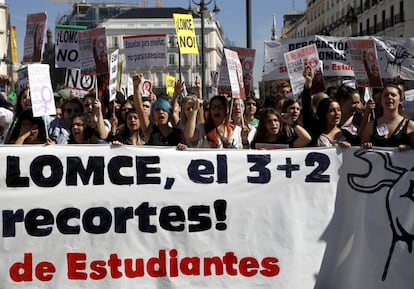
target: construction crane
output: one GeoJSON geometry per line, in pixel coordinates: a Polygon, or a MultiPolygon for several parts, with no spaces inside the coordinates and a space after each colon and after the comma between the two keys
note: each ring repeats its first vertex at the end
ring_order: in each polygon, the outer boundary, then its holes
{"type": "Polygon", "coordinates": [[[86,0],[77,1],[75,0],[47,0],[50,2],[58,2],[68,4],[74,4],[79,2],[82,3],[86,3],[86,0]]]}
{"type": "MultiPolygon", "coordinates": [[[[156,0],[155,7],[157,8],[161,8],[162,6],[162,0],[156,0]]],[[[141,0],[141,7],[148,7],[148,0],[141,0]]]]}

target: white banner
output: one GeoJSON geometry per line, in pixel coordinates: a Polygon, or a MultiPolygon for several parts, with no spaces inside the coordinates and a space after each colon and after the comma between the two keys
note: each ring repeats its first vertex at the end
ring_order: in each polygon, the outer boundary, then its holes
{"type": "Polygon", "coordinates": [[[414,174],[412,161],[414,157],[414,150],[402,154],[396,150],[363,150],[352,149],[343,151],[343,163],[339,180],[337,199],[334,216],[320,241],[327,242],[327,246],[323,262],[315,288],[320,289],[330,288],[341,289],[413,289],[414,277],[412,271],[414,257],[410,250],[414,236],[413,228],[414,218],[412,206],[413,202],[414,174]]]}
{"type": "Polygon", "coordinates": [[[128,36],[124,36],[123,40],[124,42],[124,51],[126,63],[126,67],[131,69],[135,69],[145,67],[165,67],[167,64],[167,36],[164,34],[154,35],[146,35],[128,36]]]}
{"type": "Polygon", "coordinates": [[[411,289],[414,278],[412,272],[413,256],[408,251],[413,238],[412,227],[414,218],[410,210],[413,186],[411,166],[407,161],[414,159],[414,152],[370,151],[353,148],[346,150],[332,148],[286,149],[269,151],[257,150],[196,150],[178,151],[174,148],[128,147],[90,146],[5,146],[0,155],[0,160],[5,169],[0,172],[0,200],[1,208],[0,281],[4,288],[220,288],[321,288],[352,288],[359,289],[390,288],[411,289]]]}
{"type": "MultiPolygon", "coordinates": [[[[316,35],[304,38],[288,39],[281,39],[273,41],[265,41],[264,63],[264,80],[288,79],[287,71],[283,56],[287,52],[312,44],[316,44],[319,54],[319,58],[323,63],[323,68],[324,76],[349,76],[353,77],[354,73],[348,56],[348,37],[342,37],[322,36],[316,35]]],[[[414,80],[414,38],[397,38],[372,36],[370,37],[360,37],[360,39],[374,39],[376,44],[380,73],[382,77],[390,79],[400,75],[402,79],[410,80],[414,80]]]]}

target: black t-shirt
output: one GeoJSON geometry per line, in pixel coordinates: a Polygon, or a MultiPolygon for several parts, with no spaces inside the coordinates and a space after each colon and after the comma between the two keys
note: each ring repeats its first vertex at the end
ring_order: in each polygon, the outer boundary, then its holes
{"type": "Polygon", "coordinates": [[[168,136],[164,137],[159,130],[157,126],[153,126],[153,129],[149,139],[146,143],[146,145],[163,146],[175,146],[182,142],[182,136],[181,138],[182,133],[180,129],[176,128],[171,128],[173,129],[171,133],[168,136]]]}

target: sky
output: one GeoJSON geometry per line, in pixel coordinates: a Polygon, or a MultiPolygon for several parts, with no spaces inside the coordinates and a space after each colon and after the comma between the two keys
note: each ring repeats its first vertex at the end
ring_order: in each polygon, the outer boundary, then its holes
{"type": "MultiPolygon", "coordinates": [[[[293,7],[300,11],[305,11],[306,5],[306,0],[251,0],[252,44],[252,48],[256,49],[256,57],[254,67],[254,84],[257,88],[257,82],[261,80],[264,55],[264,41],[270,40],[272,33],[273,15],[276,14],[277,24],[277,35],[280,36],[283,20],[283,15],[291,11],[293,7]]],[[[19,62],[23,54],[23,44],[26,26],[26,14],[37,13],[46,11],[48,16],[48,27],[53,29],[54,25],[61,16],[71,10],[73,0],[6,0],[5,3],[8,4],[11,15],[11,21],[12,25],[16,26],[17,34],[17,42],[19,53],[19,62]]],[[[246,47],[246,2],[242,0],[216,0],[217,5],[221,10],[216,16],[219,20],[225,32],[225,37],[231,41],[233,46],[242,47],[246,47]]],[[[162,0],[163,7],[182,7],[187,8],[189,4],[189,0],[162,0]]],[[[106,1],[94,0],[92,2],[99,2],[116,3],[116,2],[141,4],[141,0],[108,0],[106,1]]],[[[148,0],[148,7],[154,7],[156,0],[148,0]]],[[[214,6],[214,0],[207,6],[211,11],[214,6]]],[[[192,4],[193,7],[197,6],[192,4]]]]}

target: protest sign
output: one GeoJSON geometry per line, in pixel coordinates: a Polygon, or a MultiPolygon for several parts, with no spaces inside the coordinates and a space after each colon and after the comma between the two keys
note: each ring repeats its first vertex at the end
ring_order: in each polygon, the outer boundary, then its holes
{"type": "Polygon", "coordinates": [[[211,70],[210,73],[211,81],[211,85],[212,91],[214,95],[218,94],[219,76],[219,70],[211,70]]]}
{"type": "Polygon", "coordinates": [[[224,48],[224,55],[221,66],[220,71],[220,75],[219,86],[228,82],[230,84],[232,97],[237,98],[245,99],[246,95],[245,94],[243,79],[243,72],[239,57],[237,52],[226,48],[224,48]]]}
{"type": "Polygon", "coordinates": [[[151,35],[123,36],[124,46],[124,51],[126,63],[126,67],[134,70],[138,67],[165,67],[167,64],[167,39],[165,34],[155,34],[151,35]]]}
{"type": "Polygon", "coordinates": [[[175,83],[176,81],[175,77],[168,75],[166,75],[166,93],[169,97],[173,97],[175,87],[175,83]]]}
{"type": "Polygon", "coordinates": [[[253,72],[255,56],[256,50],[254,49],[238,47],[231,46],[233,47],[228,47],[229,49],[237,52],[242,67],[243,75],[243,81],[245,93],[247,96],[253,88],[252,86],[253,80],[253,72]]]}
{"type": "Polygon", "coordinates": [[[71,69],[67,68],[66,70],[65,81],[65,88],[70,90],[77,96],[81,98],[85,95],[89,93],[89,91],[95,88],[96,81],[96,75],[86,75],[82,74],[80,69],[71,69]]]}
{"type": "Polygon", "coordinates": [[[87,28],[84,26],[57,25],[55,28],[55,42],[56,40],[55,49],[55,68],[81,68],[80,58],[79,51],[79,43],[80,31],[87,28]]]}
{"type": "Polygon", "coordinates": [[[111,101],[115,99],[116,98],[118,81],[118,73],[119,55],[119,51],[117,48],[111,55],[110,60],[111,58],[110,65],[110,70],[109,89],[109,101],[111,101]]]}
{"type": "Polygon", "coordinates": [[[56,114],[56,110],[53,91],[50,78],[50,68],[48,64],[28,64],[28,76],[30,84],[30,93],[33,115],[36,117],[48,115],[52,115],[56,114]]]}
{"type": "Polygon", "coordinates": [[[152,89],[152,82],[150,80],[146,79],[142,79],[138,86],[138,88],[141,92],[141,96],[144,97],[149,97],[151,93],[152,89]]]}
{"type": "Polygon", "coordinates": [[[20,93],[23,89],[27,87],[28,81],[28,71],[27,66],[22,66],[24,67],[20,67],[17,71],[18,79],[18,83],[17,92],[20,93]]]}
{"type": "Polygon", "coordinates": [[[197,39],[195,32],[193,17],[191,14],[181,14],[173,13],[173,19],[176,31],[177,38],[179,49],[181,54],[198,54],[198,50],[197,39]]]}
{"type": "Polygon", "coordinates": [[[47,15],[44,11],[43,13],[28,14],[26,22],[26,32],[24,40],[24,49],[23,62],[26,63],[41,62],[43,44],[46,28],[47,15]]]}
{"type": "Polygon", "coordinates": [[[382,82],[380,73],[376,47],[374,39],[360,39],[350,38],[348,41],[348,47],[350,58],[351,63],[353,68],[357,85],[363,87],[382,87],[382,82]]]}
{"type": "Polygon", "coordinates": [[[313,91],[313,94],[324,90],[322,70],[322,65],[319,59],[317,48],[315,44],[311,45],[307,46],[293,50],[284,54],[284,56],[292,90],[294,97],[297,98],[300,94],[302,92],[305,81],[303,74],[305,67],[310,67],[314,76],[314,80],[312,84],[312,88],[319,88],[319,91],[313,91]]]}
{"type": "Polygon", "coordinates": [[[80,67],[82,74],[97,74],[107,73],[108,71],[107,49],[106,44],[106,32],[105,28],[96,28],[94,29],[90,29],[79,32],[79,55],[80,67]]]}
{"type": "MultiPolygon", "coordinates": [[[[288,39],[280,39],[272,41],[264,41],[265,46],[264,51],[265,56],[264,71],[263,77],[265,81],[272,80],[287,79],[288,77],[286,66],[284,62],[284,53],[313,44],[316,44],[318,50],[319,58],[323,63],[323,68],[324,76],[353,77],[354,73],[348,55],[349,54],[347,41],[350,37],[339,37],[315,35],[304,38],[288,39]]],[[[388,37],[370,36],[370,38],[375,40],[378,55],[379,67],[382,78],[393,78],[397,75],[400,75],[402,79],[414,79],[414,38],[396,38],[388,37]]]]}

